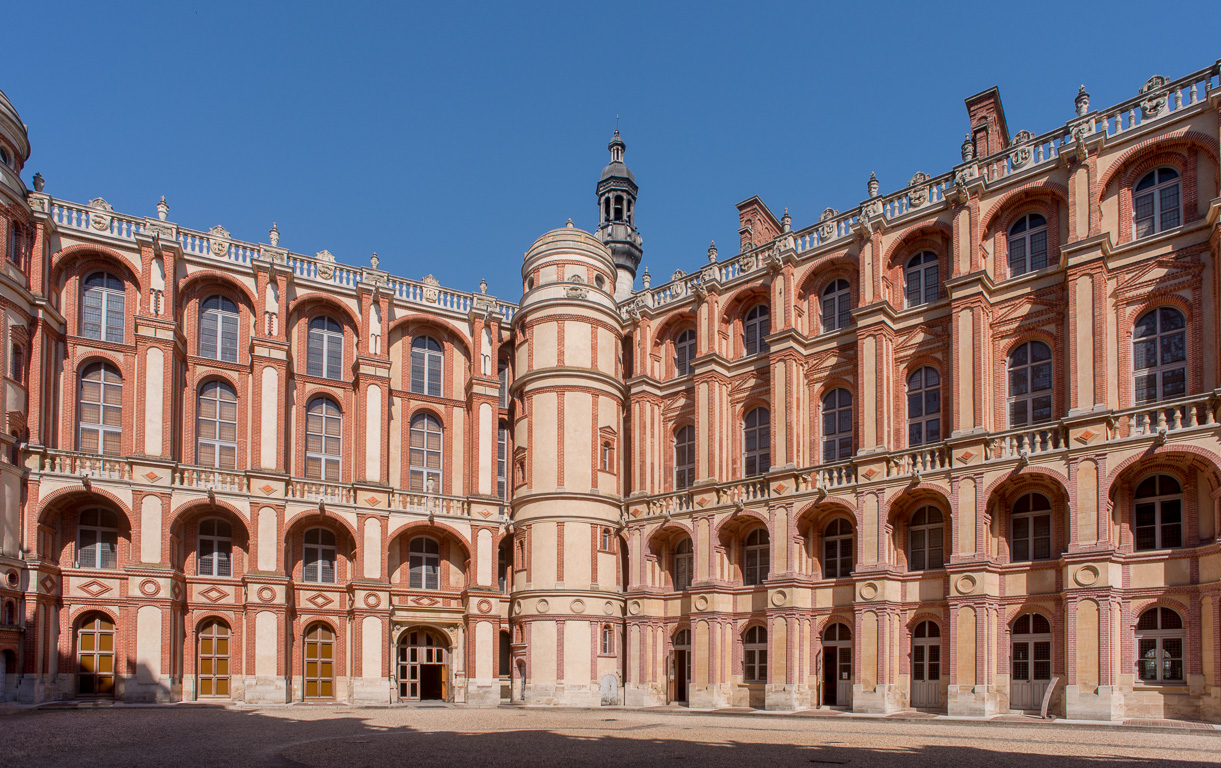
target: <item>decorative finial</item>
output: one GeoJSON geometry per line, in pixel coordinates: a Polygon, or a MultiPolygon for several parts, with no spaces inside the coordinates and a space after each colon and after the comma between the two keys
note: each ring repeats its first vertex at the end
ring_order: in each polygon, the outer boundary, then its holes
{"type": "Polygon", "coordinates": [[[269,232],[269,241],[272,246],[278,246],[280,235],[276,222],[273,221],[273,224],[269,232]]]}
{"type": "Polygon", "coordinates": [[[791,231],[791,217],[786,206],[781,220],[782,230],[785,234],[791,231]]]}
{"type": "Polygon", "coordinates": [[[168,217],[169,209],[165,196],[162,195],[156,207],[159,219],[162,221],[166,221],[168,217]]]}
{"type": "Polygon", "coordinates": [[[648,267],[646,266],[643,273],[642,280],[643,287],[646,289],[650,288],[651,282],[651,278],[648,267]]]}
{"type": "Polygon", "coordinates": [[[975,149],[974,144],[969,133],[964,135],[964,141],[961,146],[961,154],[963,162],[969,162],[974,159],[975,153],[975,149]]]}
{"type": "Polygon", "coordinates": [[[1075,99],[1076,112],[1078,116],[1084,116],[1089,110],[1089,103],[1090,95],[1086,92],[1084,84],[1081,84],[1077,95],[1075,99]]]}
{"type": "Polygon", "coordinates": [[[879,185],[875,172],[871,172],[871,174],[867,186],[868,193],[870,198],[876,197],[878,195],[879,185]]]}
{"type": "Polygon", "coordinates": [[[481,279],[479,286],[481,294],[486,294],[488,285],[486,279],[481,279]]]}
{"type": "Polygon", "coordinates": [[[40,172],[37,172],[33,178],[33,182],[35,191],[41,193],[43,190],[45,183],[45,181],[40,172]]]}
{"type": "Polygon", "coordinates": [[[566,224],[566,228],[574,228],[574,224],[572,219],[568,217],[566,224]]]}
{"type": "Polygon", "coordinates": [[[710,241],[710,245],[707,252],[709,263],[715,263],[717,260],[717,249],[715,245],[715,241],[710,241]]]}
{"type": "Polygon", "coordinates": [[[378,269],[379,267],[380,259],[377,253],[373,252],[370,258],[370,262],[373,269],[378,269]]]}

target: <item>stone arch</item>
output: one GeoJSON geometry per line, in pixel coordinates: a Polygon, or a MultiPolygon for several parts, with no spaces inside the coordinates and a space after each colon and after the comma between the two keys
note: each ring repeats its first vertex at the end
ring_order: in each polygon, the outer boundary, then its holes
{"type": "Polygon", "coordinates": [[[257,303],[256,298],[247,287],[227,273],[209,269],[189,273],[178,286],[179,305],[178,309],[180,322],[184,319],[187,305],[193,301],[201,301],[214,293],[223,295],[227,292],[233,295],[229,297],[238,299],[237,303],[244,304],[253,317],[257,303]]]}
{"type": "Polygon", "coordinates": [[[314,314],[338,315],[337,319],[343,324],[359,339],[360,320],[352,309],[348,305],[329,294],[318,292],[310,292],[295,298],[290,304],[288,313],[289,321],[287,327],[295,328],[297,324],[312,318],[314,314]],[[325,307],[319,312],[315,312],[314,307],[325,307]]]}
{"type": "Polygon", "coordinates": [[[1007,192],[984,214],[980,221],[979,230],[986,238],[990,232],[991,228],[995,226],[997,231],[1006,230],[1019,215],[1024,215],[1027,211],[1018,211],[1034,200],[1054,200],[1056,205],[1068,206],[1068,189],[1062,184],[1046,179],[1025,184],[1007,192]]]}

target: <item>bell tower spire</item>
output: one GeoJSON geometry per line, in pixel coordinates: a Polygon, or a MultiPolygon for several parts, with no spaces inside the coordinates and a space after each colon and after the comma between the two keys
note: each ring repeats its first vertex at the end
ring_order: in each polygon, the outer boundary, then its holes
{"type": "Polygon", "coordinates": [[[638,189],[634,176],[624,162],[625,146],[617,126],[608,147],[610,154],[610,163],[603,168],[596,190],[600,211],[599,226],[595,234],[610,250],[616,267],[615,298],[621,301],[634,291],[634,281],[642,256],[642,239],[635,225],[635,206],[638,189]]]}

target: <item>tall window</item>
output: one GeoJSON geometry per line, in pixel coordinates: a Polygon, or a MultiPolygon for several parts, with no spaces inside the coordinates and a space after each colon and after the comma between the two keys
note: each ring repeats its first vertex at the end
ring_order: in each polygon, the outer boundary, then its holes
{"type": "Polygon", "coordinates": [[[752,476],[766,473],[770,468],[770,414],[767,408],[758,407],[751,410],[747,415],[744,422],[744,454],[743,463],[745,476],[752,476]]]}
{"type": "Polygon", "coordinates": [[[1021,427],[1052,420],[1052,358],[1050,346],[1040,341],[1031,341],[1020,345],[1009,354],[1008,369],[1010,427],[1021,427]]]}
{"type": "Polygon", "coordinates": [[[926,366],[919,369],[909,376],[907,383],[908,429],[908,442],[911,447],[937,442],[941,439],[940,428],[941,407],[940,396],[940,377],[936,369],[930,366],[926,366]]]}
{"type": "Polygon", "coordinates": [[[509,364],[505,361],[501,361],[498,368],[499,390],[499,408],[508,408],[510,400],[509,387],[510,382],[509,369],[509,364]]]}
{"type": "Polygon", "coordinates": [[[1183,313],[1173,307],[1162,307],[1147,312],[1137,320],[1133,332],[1134,399],[1138,403],[1156,402],[1181,396],[1186,393],[1186,325],[1183,313]]]}
{"type": "Polygon", "coordinates": [[[917,571],[938,569],[944,566],[944,526],[942,512],[929,504],[917,510],[912,516],[909,528],[909,553],[908,562],[910,571],[917,571]]]}
{"type": "Polygon", "coordinates": [[[409,588],[435,590],[439,589],[440,559],[438,542],[433,539],[425,537],[418,537],[411,540],[409,547],[409,588]]]}
{"type": "Polygon", "coordinates": [[[340,467],[342,452],[342,416],[336,403],[328,397],[317,397],[310,401],[307,407],[306,422],[306,478],[338,482],[340,479],[340,467]]]}
{"type": "Polygon", "coordinates": [[[423,394],[440,397],[442,392],[442,375],[443,351],[439,342],[426,334],[414,338],[412,342],[411,357],[410,387],[413,393],[423,394]]]}
{"type": "Polygon", "coordinates": [[[22,345],[18,344],[13,344],[12,348],[10,372],[10,377],[19,383],[24,384],[25,380],[24,349],[22,345]]]}
{"type": "Polygon", "coordinates": [[[853,450],[853,430],[852,395],[847,389],[839,388],[827,394],[823,399],[822,405],[823,409],[823,461],[828,462],[851,458],[853,450]]]}
{"type": "Polygon", "coordinates": [[[117,549],[118,523],[116,514],[108,509],[85,509],[80,513],[78,527],[76,567],[83,568],[115,569],[117,565],[117,549]]]}
{"type": "Polygon", "coordinates": [[[767,630],[761,626],[755,626],[748,629],[744,635],[744,669],[743,678],[745,683],[765,683],[767,676],[767,630]]]}
{"type": "Polygon", "coordinates": [[[686,425],[675,431],[674,464],[675,468],[674,483],[675,490],[681,490],[691,487],[694,481],[695,465],[695,451],[694,426],[686,425]]]}
{"type": "Polygon", "coordinates": [[[224,381],[210,380],[201,387],[198,403],[197,432],[197,463],[203,466],[225,469],[234,469],[236,465],[237,439],[237,397],[232,387],[224,381]]]}
{"type": "Polygon", "coordinates": [[[343,332],[338,322],[327,316],[320,316],[312,319],[308,325],[307,365],[307,375],[332,379],[342,379],[343,349],[343,332]]]}
{"type": "Polygon", "coordinates": [[[767,579],[770,571],[769,538],[766,530],[762,528],[756,528],[746,538],[744,544],[744,585],[760,585],[767,579]]]}
{"type": "Polygon", "coordinates": [[[852,573],[854,554],[852,526],[845,518],[837,518],[829,523],[823,531],[823,545],[822,574],[824,579],[847,578],[852,573]]]}
{"type": "MultiPolygon", "coordinates": [[[[688,329],[679,334],[675,340],[675,355],[676,375],[681,376],[689,375],[692,371],[692,362],[696,355],[696,333],[692,330],[688,329]]],[[[746,354],[752,354],[749,350],[746,354]]],[[[749,331],[746,336],[749,338],[749,331]]]]}
{"type": "Polygon", "coordinates": [[[770,311],[768,306],[764,304],[758,304],[749,310],[746,316],[744,324],[744,340],[745,354],[749,356],[768,351],[769,347],[764,337],[770,334],[770,311]]]}
{"type": "Polygon", "coordinates": [[[614,472],[614,451],[612,442],[608,441],[603,441],[601,445],[601,470],[605,472],[614,472]]]}
{"type": "Polygon", "coordinates": [[[1037,213],[1030,213],[1018,219],[1010,228],[1008,237],[1009,265],[1010,276],[1017,276],[1045,268],[1048,264],[1048,231],[1045,217],[1037,213]]]}
{"type": "Polygon", "coordinates": [[[224,577],[232,577],[232,530],[229,523],[220,519],[212,518],[200,522],[198,534],[197,575],[201,576],[224,577]]]}
{"type": "Polygon", "coordinates": [[[693,579],[694,565],[693,546],[690,537],[683,537],[674,548],[674,590],[681,591],[688,589],[691,585],[693,579]]]}
{"type": "Polygon", "coordinates": [[[614,652],[614,634],[612,625],[608,624],[604,624],[601,628],[600,654],[605,655],[612,655],[614,652]]]}
{"type": "Polygon", "coordinates": [[[1052,541],[1051,504],[1047,497],[1040,493],[1032,492],[1023,495],[1013,506],[1011,520],[1012,537],[1011,560],[1015,562],[1050,559],[1052,555],[1052,541]]]}
{"type": "Polygon", "coordinates": [[[936,301],[939,297],[940,289],[939,269],[937,255],[931,251],[923,251],[910,258],[905,267],[905,290],[907,307],[912,307],[936,301]]]}
{"type": "Polygon", "coordinates": [[[199,337],[198,341],[199,353],[203,357],[236,363],[238,354],[238,312],[236,304],[224,296],[214,295],[209,297],[203,302],[199,325],[199,337]]]}
{"type": "Polygon", "coordinates": [[[1185,681],[1184,662],[1185,630],[1183,620],[1178,613],[1168,607],[1153,607],[1142,613],[1136,627],[1138,677],[1143,682],[1181,682],[1185,681]]]}
{"type": "Polygon", "coordinates": [[[822,328],[824,332],[846,328],[850,321],[850,290],[849,283],[843,279],[837,279],[824,288],[821,297],[821,306],[822,328]]]}
{"type": "Polygon", "coordinates": [[[498,431],[497,456],[497,495],[502,500],[508,500],[508,471],[509,449],[509,429],[502,424],[498,431]]]}
{"type": "Polygon", "coordinates": [[[1166,475],[1154,475],[1145,479],[1137,486],[1134,496],[1134,509],[1135,547],[1136,551],[1181,547],[1183,543],[1183,496],[1181,484],[1174,478],[1166,475]]]}
{"type": "Polygon", "coordinates": [[[417,492],[441,493],[441,469],[443,438],[440,421],[430,413],[419,413],[411,420],[410,435],[409,463],[410,467],[409,490],[417,492]]]}
{"type": "Polygon", "coordinates": [[[101,362],[88,365],[82,373],[80,381],[79,445],[80,452],[121,456],[122,414],[122,378],[113,366],[101,362]]]}
{"type": "Polygon", "coordinates": [[[304,533],[303,581],[310,583],[335,584],[337,579],[336,560],[336,538],[332,531],[322,528],[311,528],[304,533]]]}
{"type": "Polygon", "coordinates": [[[125,290],[122,281],[110,274],[103,272],[92,272],[85,278],[83,292],[83,310],[81,324],[81,335],[87,338],[116,343],[124,343],[125,307],[125,290]]]}
{"type": "Polygon", "coordinates": [[[1181,222],[1180,195],[1180,175],[1176,169],[1164,167],[1148,173],[1138,182],[1133,191],[1135,231],[1137,238],[1149,236],[1178,226],[1181,222]]]}

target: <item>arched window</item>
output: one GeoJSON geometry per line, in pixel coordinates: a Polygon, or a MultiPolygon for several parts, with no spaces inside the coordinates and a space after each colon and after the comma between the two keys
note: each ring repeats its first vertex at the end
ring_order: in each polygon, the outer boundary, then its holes
{"type": "Polygon", "coordinates": [[[757,304],[748,311],[744,323],[744,346],[746,355],[751,356],[768,351],[769,345],[765,339],[770,333],[770,308],[765,304],[757,304]]]}
{"type": "Polygon", "coordinates": [[[770,414],[767,408],[758,407],[751,410],[746,416],[744,423],[744,448],[743,461],[744,475],[748,477],[765,473],[770,470],[770,414]]]}
{"type": "Polygon", "coordinates": [[[824,332],[846,328],[850,322],[850,290],[849,283],[843,279],[837,279],[824,288],[821,297],[821,306],[822,328],[824,332]]]}
{"type": "Polygon", "coordinates": [[[942,568],[944,564],[944,526],[942,512],[934,506],[926,505],[917,510],[912,516],[909,528],[909,548],[908,561],[909,571],[932,570],[942,568]]]}
{"type": "Polygon", "coordinates": [[[905,290],[907,307],[912,307],[936,301],[940,294],[940,285],[938,261],[937,255],[931,251],[922,251],[909,259],[905,267],[905,290]]]}
{"type": "Polygon", "coordinates": [[[684,425],[675,431],[674,464],[675,468],[674,483],[675,490],[682,490],[690,487],[694,484],[695,462],[695,452],[694,427],[690,425],[684,425]]]}
{"type": "Polygon", "coordinates": [[[614,451],[612,441],[602,441],[601,448],[601,470],[605,472],[614,472],[614,451]]]}
{"type": "Polygon", "coordinates": [[[77,550],[76,567],[82,568],[115,569],[117,565],[117,552],[118,522],[116,514],[109,510],[95,508],[82,510],[78,522],[77,550]]]}
{"type": "Polygon", "coordinates": [[[1186,326],[1184,314],[1173,307],[1163,307],[1147,312],[1138,319],[1133,330],[1133,351],[1134,397],[1136,403],[1150,403],[1182,396],[1186,393],[1186,326]]]}
{"type": "Polygon", "coordinates": [[[336,556],[336,538],[333,532],[324,528],[311,528],[304,533],[303,582],[310,583],[335,584],[337,579],[336,556]]]}
{"type": "Polygon", "coordinates": [[[308,325],[307,364],[307,375],[333,379],[342,379],[343,351],[343,332],[338,322],[326,315],[312,318],[308,325]]]}
{"type": "Polygon", "coordinates": [[[198,350],[200,356],[223,361],[236,362],[238,355],[238,309],[234,302],[220,295],[209,296],[203,303],[199,324],[198,350]]]}
{"type": "Polygon", "coordinates": [[[201,387],[198,402],[197,429],[197,463],[202,466],[224,469],[236,468],[237,436],[237,397],[232,387],[224,381],[210,380],[201,387]]]}
{"type": "Polygon", "coordinates": [[[613,540],[611,530],[605,527],[601,529],[601,544],[600,549],[605,552],[613,552],[613,545],[612,547],[613,540]]]}
{"type": "Polygon", "coordinates": [[[415,492],[442,493],[441,474],[443,443],[443,435],[440,422],[432,413],[423,412],[413,417],[410,427],[410,436],[409,463],[410,467],[409,490],[415,492]]]}
{"type": "Polygon", "coordinates": [[[1020,345],[1010,353],[1008,360],[1008,371],[1010,427],[1020,427],[1050,421],[1052,417],[1052,376],[1053,366],[1050,346],[1040,341],[1030,341],[1020,345]]]}
{"type": "Polygon", "coordinates": [[[913,447],[940,441],[941,437],[940,430],[941,405],[940,398],[940,376],[936,369],[930,366],[926,366],[919,369],[909,376],[907,383],[907,394],[909,446],[913,447]]]}
{"type": "Polygon", "coordinates": [[[498,431],[497,456],[497,496],[502,500],[508,501],[509,429],[502,423],[498,431]]]}
{"type": "Polygon", "coordinates": [[[1008,236],[1009,274],[1013,277],[1042,269],[1048,266],[1048,231],[1045,217],[1037,213],[1030,213],[1020,218],[1010,227],[1008,236]]]}
{"type": "Polygon", "coordinates": [[[1183,620],[1178,613],[1168,607],[1154,607],[1143,612],[1138,620],[1136,632],[1138,677],[1143,682],[1185,682],[1184,663],[1185,630],[1183,620]]]}
{"type": "Polygon", "coordinates": [[[117,369],[107,363],[91,363],[83,370],[80,381],[79,426],[78,448],[81,452],[117,456],[122,454],[121,442],[122,430],[122,379],[117,369]]]}
{"type": "Polygon", "coordinates": [[[601,634],[600,653],[603,655],[612,655],[615,651],[613,626],[609,624],[603,624],[601,628],[601,634]]]}
{"type": "Polygon", "coordinates": [[[1053,556],[1052,541],[1051,503],[1045,495],[1035,492],[1029,492],[1020,497],[1012,508],[1011,525],[1012,534],[1011,561],[1018,562],[1049,559],[1053,556]]]}
{"type": "Polygon", "coordinates": [[[847,519],[837,518],[829,523],[823,531],[823,545],[822,574],[824,579],[847,578],[853,570],[854,552],[852,527],[847,519]]]}
{"type": "Polygon", "coordinates": [[[838,388],[824,396],[822,403],[823,447],[823,461],[830,462],[850,458],[853,452],[853,428],[852,395],[847,389],[838,388]]]}
{"type": "MultiPolygon", "coordinates": [[[[692,362],[696,355],[696,334],[693,330],[688,329],[679,334],[675,340],[675,354],[676,376],[688,376],[692,371],[692,362]]],[[[752,354],[749,350],[746,354],[752,354]]],[[[749,337],[749,330],[747,336],[749,337]]]]}
{"type": "Polygon", "coordinates": [[[439,577],[440,571],[440,551],[438,542],[433,539],[425,537],[418,537],[411,540],[409,547],[409,588],[435,590],[439,589],[440,583],[439,577]]]}
{"type": "Polygon", "coordinates": [[[81,335],[86,338],[116,343],[124,343],[125,311],[125,288],[123,282],[113,275],[101,271],[90,273],[85,279],[83,285],[83,311],[81,317],[81,335]]]}
{"type": "Polygon", "coordinates": [[[693,544],[690,537],[683,537],[674,548],[674,590],[683,591],[689,588],[693,580],[694,566],[693,544]]]}
{"type": "Polygon", "coordinates": [[[200,521],[198,533],[197,576],[232,577],[232,530],[229,523],[220,519],[213,518],[200,521]]]}
{"type": "Polygon", "coordinates": [[[1150,172],[1143,176],[1133,189],[1134,220],[1136,238],[1146,237],[1179,226],[1182,220],[1180,204],[1180,173],[1173,168],[1163,167],[1150,172]]]}
{"type": "Polygon", "coordinates": [[[1153,475],[1139,483],[1134,494],[1134,513],[1135,547],[1137,551],[1175,548],[1183,545],[1183,496],[1181,484],[1174,478],[1166,475],[1153,475]]]}
{"type": "Polygon", "coordinates": [[[342,451],[342,416],[336,403],[328,397],[316,397],[307,405],[306,432],[306,478],[339,482],[342,451]]]}
{"type": "Polygon", "coordinates": [[[767,679],[767,629],[761,626],[755,626],[747,629],[743,636],[744,660],[743,680],[747,683],[765,683],[767,679]]]}
{"type": "Polygon", "coordinates": [[[743,580],[745,585],[760,585],[767,579],[770,569],[770,562],[769,539],[767,531],[763,528],[756,528],[746,538],[744,542],[744,575],[743,580]]]}
{"type": "Polygon", "coordinates": [[[442,392],[443,349],[439,342],[427,335],[414,337],[411,347],[411,361],[410,384],[411,392],[440,397],[442,392]]]}

